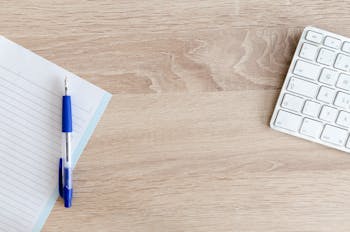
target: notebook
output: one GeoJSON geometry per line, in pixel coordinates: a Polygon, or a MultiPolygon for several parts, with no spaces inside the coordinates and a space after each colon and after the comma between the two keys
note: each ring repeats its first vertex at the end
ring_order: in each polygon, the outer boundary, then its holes
{"type": "Polygon", "coordinates": [[[80,78],[72,73],[58,66],[5,38],[0,36],[0,170],[0,231],[40,231],[58,197],[58,163],[62,148],[61,119],[61,103],[64,92],[64,78],[68,77],[72,101],[73,124],[72,145],[72,159],[74,167],[107,105],[111,97],[109,93],[80,78]]]}

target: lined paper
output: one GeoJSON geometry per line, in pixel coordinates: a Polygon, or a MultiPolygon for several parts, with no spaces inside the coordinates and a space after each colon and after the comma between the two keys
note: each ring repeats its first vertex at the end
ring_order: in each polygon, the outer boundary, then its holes
{"type": "Polygon", "coordinates": [[[76,154],[75,150],[85,137],[94,117],[106,96],[111,97],[107,92],[91,84],[71,73],[0,36],[0,168],[0,231],[32,231],[37,229],[38,220],[43,217],[51,197],[56,196],[58,175],[58,161],[61,154],[62,141],[61,124],[61,100],[64,93],[64,78],[67,77],[69,81],[69,90],[72,97],[73,128],[72,141],[72,153],[76,154]]]}

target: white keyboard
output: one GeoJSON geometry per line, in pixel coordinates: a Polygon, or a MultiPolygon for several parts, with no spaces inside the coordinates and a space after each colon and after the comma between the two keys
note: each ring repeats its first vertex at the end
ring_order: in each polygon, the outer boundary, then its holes
{"type": "Polygon", "coordinates": [[[303,31],[287,74],[271,119],[270,125],[273,129],[341,150],[346,152],[350,152],[350,141],[349,137],[350,133],[350,39],[324,30],[313,27],[306,27],[303,31]]]}

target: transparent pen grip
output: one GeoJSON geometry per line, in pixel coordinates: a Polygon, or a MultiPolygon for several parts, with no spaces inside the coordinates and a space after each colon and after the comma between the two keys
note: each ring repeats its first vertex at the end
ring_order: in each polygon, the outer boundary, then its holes
{"type": "Polygon", "coordinates": [[[72,189],[73,185],[72,187],[72,169],[70,168],[64,168],[64,187],[68,189],[72,189]]]}
{"type": "Polygon", "coordinates": [[[72,188],[72,164],[71,145],[71,133],[63,133],[62,136],[63,136],[62,141],[62,152],[63,166],[64,172],[63,170],[64,178],[63,177],[64,182],[63,183],[66,188],[72,188]]]}
{"type": "Polygon", "coordinates": [[[70,168],[71,166],[72,161],[71,146],[71,133],[62,133],[62,151],[63,167],[66,168],[70,168]]]}

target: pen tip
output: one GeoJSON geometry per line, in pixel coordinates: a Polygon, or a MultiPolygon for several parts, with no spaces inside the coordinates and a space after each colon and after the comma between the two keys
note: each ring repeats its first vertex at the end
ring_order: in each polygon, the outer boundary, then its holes
{"type": "Polygon", "coordinates": [[[64,80],[65,86],[65,92],[67,95],[68,89],[68,81],[66,76],[65,78],[65,82],[64,80]]]}

